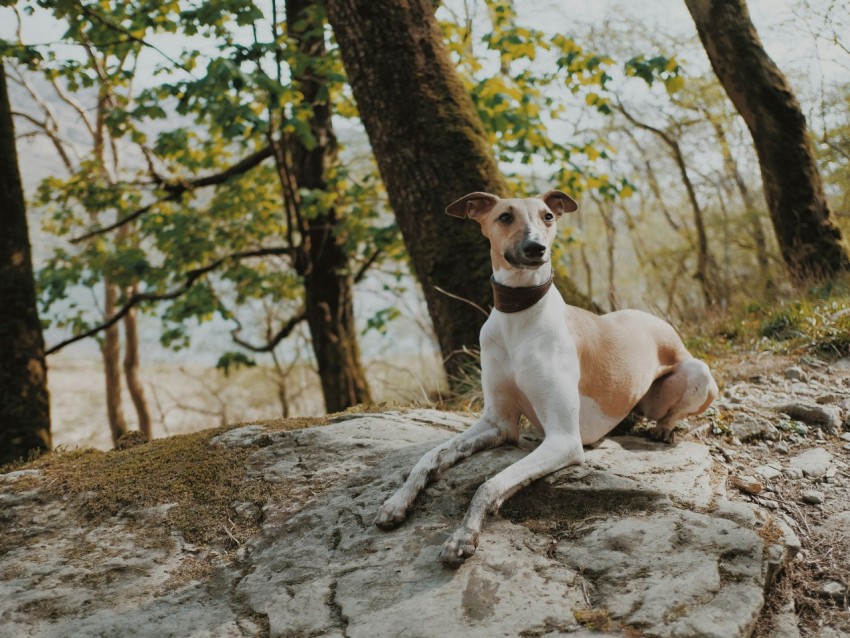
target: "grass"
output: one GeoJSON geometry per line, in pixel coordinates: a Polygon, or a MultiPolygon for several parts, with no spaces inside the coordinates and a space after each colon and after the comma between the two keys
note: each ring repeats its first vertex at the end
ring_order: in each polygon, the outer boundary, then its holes
{"type": "Polygon", "coordinates": [[[721,313],[685,330],[685,344],[694,355],[708,360],[727,357],[742,352],[770,352],[775,354],[801,356],[808,355],[830,360],[850,356],[850,280],[825,288],[813,288],[797,300],[778,300],[771,302],[749,302],[721,313]]]}

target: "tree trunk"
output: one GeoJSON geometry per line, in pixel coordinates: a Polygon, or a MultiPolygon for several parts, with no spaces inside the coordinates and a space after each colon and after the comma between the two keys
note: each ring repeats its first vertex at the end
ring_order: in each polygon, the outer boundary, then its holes
{"type": "Polygon", "coordinates": [[[412,263],[415,274],[421,284],[450,379],[467,361],[456,355],[466,347],[477,347],[480,329],[486,317],[470,305],[439,292],[437,287],[487,309],[491,304],[489,247],[476,224],[451,218],[444,213],[446,206],[471,191],[484,191],[507,197],[507,189],[471,100],[451,62],[430,3],[424,0],[401,3],[390,0],[325,0],[327,10],[357,104],[412,263]]]}
{"type": "MultiPolygon", "coordinates": [[[[138,375],[139,365],[139,343],[137,329],[137,313],[134,307],[125,316],[123,320],[125,338],[124,369],[124,375],[129,393],[137,414],[139,429],[148,441],[152,439],[152,423],[145,396],[143,386],[138,375]]],[[[130,294],[136,292],[134,287],[130,294]]]]}
{"type": "Polygon", "coordinates": [[[0,58],[0,230],[0,346],[0,465],[27,456],[33,452],[50,451],[51,445],[47,373],[42,332],[37,310],[35,288],[25,206],[15,144],[14,128],[8,96],[5,69],[0,58]]]}
{"type": "MultiPolygon", "coordinates": [[[[105,385],[105,395],[107,407],[107,415],[113,443],[117,443],[118,439],[127,433],[128,429],[123,414],[121,388],[120,339],[118,324],[115,324],[105,330],[101,350],[104,365],[105,385]]],[[[104,282],[104,316],[110,317],[115,314],[116,309],[117,289],[107,278],[104,282]]]]}
{"type": "MultiPolygon", "coordinates": [[[[324,211],[303,211],[307,237],[302,237],[301,248],[305,253],[300,261],[305,287],[305,301],[313,351],[316,358],[327,412],[337,412],[371,400],[361,359],[353,310],[353,293],[354,281],[335,209],[324,211]]],[[[332,111],[321,74],[312,63],[326,54],[321,24],[316,24],[301,13],[308,7],[316,5],[312,0],[286,0],[287,33],[297,42],[299,51],[304,57],[304,65],[293,70],[293,84],[303,93],[305,103],[311,106],[310,129],[317,143],[310,149],[291,135],[292,176],[300,189],[327,190],[326,170],[337,162],[337,144],[331,122],[332,111]]]]}
{"type": "Polygon", "coordinates": [[[794,279],[799,283],[828,279],[849,268],[850,264],[839,228],[834,224],[815,161],[813,150],[803,113],[785,77],[765,52],[749,16],[745,0],[685,0],[716,75],[751,132],[761,168],[766,200],[782,255],[794,279]]]}

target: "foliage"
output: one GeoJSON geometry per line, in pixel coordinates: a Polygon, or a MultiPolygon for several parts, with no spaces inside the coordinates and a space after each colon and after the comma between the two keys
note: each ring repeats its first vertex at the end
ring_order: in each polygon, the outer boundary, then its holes
{"type": "Polygon", "coordinates": [[[764,351],[782,354],[811,355],[830,359],[850,356],[850,282],[840,281],[831,290],[813,289],[797,300],[787,301],[781,299],[762,304],[750,302],[722,313],[700,326],[700,333],[685,340],[688,346],[697,356],[718,356],[731,351],[764,351]]]}
{"type": "MultiPolygon", "coordinates": [[[[292,71],[308,63],[291,38],[284,37],[279,15],[265,15],[266,5],[246,0],[184,4],[135,1],[92,5],[58,0],[21,5],[27,15],[44,8],[69,24],[62,41],[80,52],[60,56],[56,47],[7,46],[29,73],[38,73],[53,83],[58,94],[67,96],[65,107],[95,105],[96,117],[90,121],[91,142],[80,160],[69,167],[68,177],[48,177],[37,190],[34,203],[45,212],[45,229],[74,244],[58,247],[38,275],[46,323],[80,334],[103,320],[95,308],[77,301],[80,289],[93,288],[106,279],[121,289],[120,305],[138,288],[148,297],[164,296],[185,287],[174,299],[142,301],[140,309],[160,316],[162,345],[177,349],[189,345],[188,323],[266,314],[260,325],[283,324],[303,305],[302,275],[294,267],[294,254],[302,238],[288,215],[277,172],[269,160],[235,172],[241,158],[249,158],[267,149],[271,135],[291,136],[309,148],[316,144],[308,123],[311,108],[291,82],[292,71]],[[155,37],[178,37],[184,45],[176,60],[148,43],[155,37]],[[136,222],[75,242],[81,235],[135,215],[136,222]],[[138,77],[138,70],[158,58],[154,78],[138,77]],[[271,248],[271,257],[226,257],[271,248]],[[220,261],[220,266],[198,278],[191,273],[220,261]]],[[[399,258],[401,249],[371,158],[340,162],[327,167],[328,191],[298,190],[299,204],[309,220],[334,207],[341,223],[335,230],[356,264],[379,254],[384,258],[399,258]]],[[[338,56],[332,45],[327,55],[310,62],[326,83],[323,96],[349,117],[356,117],[338,56]]],[[[308,18],[321,25],[321,9],[314,5],[308,18]]],[[[245,362],[225,355],[227,365],[245,362]]]]}

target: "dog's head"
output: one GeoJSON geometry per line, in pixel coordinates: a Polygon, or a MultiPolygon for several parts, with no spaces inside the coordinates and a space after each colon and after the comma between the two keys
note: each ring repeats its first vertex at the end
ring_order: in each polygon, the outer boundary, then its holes
{"type": "Polygon", "coordinates": [[[501,199],[494,195],[482,192],[470,193],[448,206],[445,213],[460,218],[470,218],[479,222],[483,234],[490,240],[493,257],[505,262],[504,267],[520,269],[536,269],[548,262],[551,256],[551,247],[556,234],[556,221],[562,214],[577,211],[578,205],[572,198],[559,190],[551,190],[537,197],[501,199]]]}

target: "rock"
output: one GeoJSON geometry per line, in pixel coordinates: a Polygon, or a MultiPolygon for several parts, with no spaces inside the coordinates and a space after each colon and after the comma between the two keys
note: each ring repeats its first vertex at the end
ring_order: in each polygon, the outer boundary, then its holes
{"type": "Polygon", "coordinates": [[[779,411],[793,418],[804,422],[812,426],[820,427],[829,433],[835,433],[842,427],[842,421],[840,411],[836,406],[828,405],[821,405],[802,402],[795,402],[780,407],[779,411]]]}
{"type": "Polygon", "coordinates": [[[832,455],[824,448],[817,447],[808,449],[801,453],[790,458],[789,463],[790,466],[799,468],[806,477],[817,478],[824,476],[829,469],[832,461],[832,455]]]}
{"type": "Polygon", "coordinates": [[[249,425],[230,430],[214,437],[210,440],[210,444],[217,445],[239,447],[247,447],[256,446],[260,447],[271,444],[272,440],[267,431],[262,425],[249,425]]]}
{"type": "Polygon", "coordinates": [[[465,416],[447,413],[431,422],[431,410],[354,415],[320,428],[275,432],[251,424],[217,436],[214,444],[246,448],[246,471],[258,480],[268,476],[271,498],[262,507],[241,497],[219,523],[246,521],[259,529],[253,538],[236,530],[229,547],[188,546],[176,532],[152,539],[151,530],[169,528],[170,507],[149,508],[151,520],[139,521],[123,514],[93,525],[84,515],[83,498],[30,487],[0,490],[0,522],[17,544],[0,555],[0,637],[29,636],[366,636],[378,638],[402,635],[489,636],[603,636],[588,624],[620,635],[637,626],[647,637],[749,637],[763,606],[765,587],[800,544],[780,519],[753,504],[730,503],[725,497],[723,468],[713,462],[706,446],[689,440],[672,447],[633,437],[617,437],[586,451],[586,465],[564,469],[529,485],[506,502],[501,515],[487,520],[476,554],[454,572],[436,562],[443,541],[460,523],[474,491],[485,480],[528,454],[528,447],[507,446],[477,454],[449,470],[417,499],[407,521],[392,533],[379,530],[371,523],[380,504],[396,489],[421,455],[472,421],[465,416]],[[771,520],[780,533],[759,534],[771,520]],[[20,536],[35,529],[33,515],[42,517],[33,536],[20,536]]]}
{"type": "Polygon", "coordinates": [[[778,608],[772,618],[772,623],[770,635],[771,638],[800,638],[801,634],[798,625],[794,601],[789,594],[787,598],[778,608]]]}
{"type": "Polygon", "coordinates": [[[842,603],[848,594],[848,590],[847,586],[840,582],[834,581],[828,581],[821,586],[820,591],[821,594],[842,603]]]}
{"type": "Polygon", "coordinates": [[[784,375],[786,379],[802,381],[805,381],[806,377],[805,373],[801,367],[797,366],[793,366],[788,368],[784,370],[784,375]]]}
{"type": "Polygon", "coordinates": [[[784,468],[782,472],[787,478],[792,479],[799,479],[803,478],[803,471],[798,467],[787,467],[789,468],[784,468]]]}
{"type": "Polygon", "coordinates": [[[816,397],[816,402],[819,404],[827,404],[836,403],[840,401],[841,397],[834,393],[827,393],[816,397]]]}
{"type": "Polygon", "coordinates": [[[815,505],[822,504],[825,498],[823,493],[817,490],[809,489],[811,490],[803,490],[801,493],[801,498],[804,503],[815,505]]]}
{"type": "Polygon", "coordinates": [[[741,491],[753,495],[760,494],[763,490],[763,484],[753,477],[747,476],[734,476],[729,478],[729,483],[741,491]]]}
{"type": "Polygon", "coordinates": [[[830,535],[834,535],[843,540],[850,541],[850,511],[844,511],[831,515],[823,525],[824,530],[830,535]]]}
{"type": "Polygon", "coordinates": [[[784,442],[780,441],[776,445],[774,449],[779,453],[783,454],[787,454],[790,450],[789,446],[784,442]]]}
{"type": "Polygon", "coordinates": [[[845,432],[841,434],[841,440],[850,442],[850,432],[845,432]]]}
{"type": "Polygon", "coordinates": [[[782,473],[781,469],[776,468],[769,465],[763,465],[756,468],[755,471],[759,475],[766,480],[770,480],[777,477],[781,475],[782,473]]]}
{"type": "Polygon", "coordinates": [[[729,424],[730,434],[742,441],[764,438],[772,440],[778,440],[780,436],[779,431],[768,419],[740,412],[735,412],[732,420],[729,424]]]}

